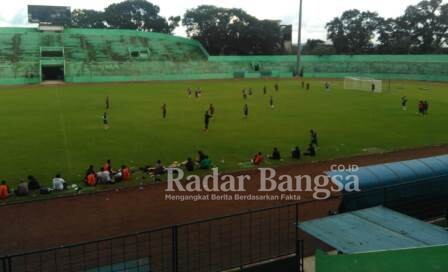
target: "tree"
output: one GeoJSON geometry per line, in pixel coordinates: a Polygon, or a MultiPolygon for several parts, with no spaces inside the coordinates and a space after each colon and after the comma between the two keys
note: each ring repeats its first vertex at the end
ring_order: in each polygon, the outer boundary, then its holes
{"type": "Polygon", "coordinates": [[[118,3],[112,4],[105,8],[104,12],[100,11],[86,10],[81,10],[77,9],[72,12],[73,27],[104,28],[133,29],[135,30],[156,32],[171,33],[179,25],[180,17],[169,17],[168,20],[158,14],[161,12],[159,7],[145,0],[128,0],[118,3]]]}
{"type": "Polygon", "coordinates": [[[74,27],[85,28],[105,28],[106,26],[105,24],[104,13],[99,11],[83,9],[76,9],[72,11],[72,26],[74,27]]]}
{"type": "Polygon", "coordinates": [[[169,24],[167,20],[159,15],[160,9],[158,6],[144,0],[128,0],[123,2],[109,5],[105,10],[104,16],[107,23],[110,28],[131,29],[142,31],[160,32],[165,33],[170,33],[174,30],[173,26],[169,24]]]}
{"type": "Polygon", "coordinates": [[[409,6],[406,10],[404,15],[398,19],[404,26],[407,34],[412,40],[412,46],[418,48],[421,53],[433,53],[439,51],[444,47],[448,46],[448,42],[447,38],[448,34],[448,4],[442,4],[442,0],[430,0],[428,1],[423,1],[414,6],[409,6]]]}
{"type": "Polygon", "coordinates": [[[397,18],[384,19],[380,17],[375,13],[369,12],[361,12],[357,10],[350,10],[343,13],[341,17],[336,18],[326,25],[328,37],[333,43],[336,49],[337,53],[367,53],[372,52],[398,54],[421,53],[443,53],[448,51],[448,4],[443,4],[443,0],[425,0],[413,6],[409,6],[405,11],[403,15],[397,18]]]}
{"type": "Polygon", "coordinates": [[[325,41],[318,39],[309,39],[303,47],[301,52],[305,55],[320,55],[318,56],[334,54],[335,52],[333,45],[329,44],[326,44],[325,41]]]}
{"type": "Polygon", "coordinates": [[[373,48],[372,40],[378,31],[379,24],[381,20],[377,13],[367,11],[366,13],[355,9],[353,10],[349,10],[344,12],[341,17],[334,18],[332,21],[326,24],[327,33],[328,39],[332,41],[337,53],[355,54],[371,52],[373,48]]]}
{"type": "Polygon", "coordinates": [[[407,24],[400,18],[394,19],[390,18],[382,21],[379,26],[379,35],[378,39],[379,43],[377,49],[378,53],[397,54],[408,54],[414,52],[413,46],[416,42],[414,38],[411,37],[407,24]]]}
{"type": "Polygon", "coordinates": [[[227,54],[274,54],[282,52],[283,44],[280,26],[277,22],[266,20],[259,20],[240,9],[230,9],[207,5],[202,5],[196,8],[188,10],[185,14],[182,22],[186,29],[188,36],[200,41],[209,52],[216,55],[227,54]]]}

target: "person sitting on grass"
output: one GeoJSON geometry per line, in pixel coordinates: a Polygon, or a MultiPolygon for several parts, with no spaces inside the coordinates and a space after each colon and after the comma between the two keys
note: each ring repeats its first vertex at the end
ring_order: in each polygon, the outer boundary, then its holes
{"type": "Polygon", "coordinates": [[[200,149],[197,154],[196,161],[198,164],[204,159],[205,159],[206,156],[200,149]]]}
{"type": "Polygon", "coordinates": [[[30,191],[34,191],[42,189],[41,188],[41,187],[38,181],[34,176],[30,175],[29,175],[27,179],[28,179],[28,188],[30,191]]]}
{"type": "Polygon", "coordinates": [[[312,144],[313,144],[316,150],[318,147],[318,136],[316,131],[314,130],[310,130],[311,145],[312,144]]]}
{"type": "Polygon", "coordinates": [[[313,157],[316,156],[316,152],[315,145],[312,143],[310,143],[308,148],[306,152],[304,154],[305,156],[309,156],[313,157]]]}
{"type": "Polygon", "coordinates": [[[125,165],[124,164],[121,168],[122,178],[123,181],[129,181],[131,178],[131,170],[125,165]]]}
{"type": "Polygon", "coordinates": [[[94,172],[90,172],[87,176],[86,179],[86,184],[89,186],[96,186],[97,182],[97,178],[95,173],[94,172]]]}
{"type": "Polygon", "coordinates": [[[97,178],[97,182],[101,184],[108,184],[112,182],[111,176],[109,171],[106,171],[104,167],[97,173],[96,174],[97,178]]]}
{"type": "Polygon", "coordinates": [[[66,186],[66,181],[62,178],[60,174],[58,174],[52,179],[53,189],[56,191],[62,191],[66,189],[67,185],[66,186]]]}
{"type": "Polygon", "coordinates": [[[189,157],[182,165],[184,166],[186,170],[190,172],[194,171],[194,164],[193,160],[189,157]]]}
{"type": "Polygon", "coordinates": [[[210,160],[208,156],[204,156],[206,157],[200,162],[199,168],[203,170],[207,170],[211,169],[212,165],[212,161],[210,160]]]}
{"type": "Polygon", "coordinates": [[[254,157],[252,160],[252,163],[255,165],[259,165],[263,162],[264,158],[261,152],[258,152],[254,157]]]}
{"type": "Polygon", "coordinates": [[[94,166],[92,165],[91,164],[85,172],[84,179],[85,180],[87,180],[87,176],[92,173],[95,173],[94,166]]]}
{"type": "Polygon", "coordinates": [[[9,188],[6,182],[6,181],[3,180],[0,185],[0,199],[3,200],[7,199],[9,196],[9,188]]]}
{"type": "Polygon", "coordinates": [[[129,181],[131,177],[131,171],[126,165],[122,165],[119,171],[113,175],[113,182],[115,183],[125,181],[129,181]]]}
{"type": "Polygon", "coordinates": [[[88,169],[86,171],[84,177],[84,181],[87,185],[88,183],[88,178],[90,174],[91,176],[92,172],[95,176],[95,179],[97,179],[95,169],[94,171],[94,166],[92,165],[90,165],[88,169]]]}
{"type": "Polygon", "coordinates": [[[165,174],[167,171],[165,167],[163,165],[161,161],[162,160],[157,160],[157,161],[153,168],[149,170],[150,174],[152,172],[154,176],[154,181],[157,182],[161,182],[161,176],[165,174]]]}
{"type": "Polygon", "coordinates": [[[28,183],[22,180],[18,185],[16,189],[14,190],[14,194],[17,196],[27,196],[29,193],[28,183]]]}
{"type": "Polygon", "coordinates": [[[291,155],[291,157],[294,159],[299,160],[301,157],[301,152],[298,146],[297,146],[292,150],[291,155]]]}
{"type": "Polygon", "coordinates": [[[107,160],[103,167],[104,170],[102,171],[107,171],[111,173],[112,173],[112,169],[111,160],[109,160],[111,159],[107,160]]]}
{"type": "Polygon", "coordinates": [[[276,146],[273,150],[272,154],[269,158],[269,159],[274,160],[281,160],[281,156],[279,151],[277,147],[276,146]]]}
{"type": "Polygon", "coordinates": [[[154,167],[154,174],[157,175],[162,175],[166,173],[166,169],[163,165],[161,161],[162,160],[157,160],[157,161],[154,167]]]}

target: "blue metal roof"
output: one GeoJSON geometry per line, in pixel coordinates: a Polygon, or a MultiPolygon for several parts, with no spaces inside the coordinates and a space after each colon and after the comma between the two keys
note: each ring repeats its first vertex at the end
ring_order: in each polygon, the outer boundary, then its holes
{"type": "Polygon", "coordinates": [[[327,175],[333,178],[337,176],[342,177],[342,179],[337,181],[344,183],[344,185],[353,180],[346,180],[345,177],[349,175],[355,175],[359,178],[361,190],[370,189],[387,186],[399,185],[405,183],[422,181],[441,176],[448,176],[448,155],[444,155],[440,156],[405,161],[375,165],[364,167],[360,167],[358,171],[336,171],[326,172],[327,175]]]}
{"type": "Polygon", "coordinates": [[[369,252],[423,247],[439,245],[448,245],[448,232],[442,228],[413,218],[380,206],[372,208],[328,217],[321,219],[309,221],[299,224],[299,228],[340,251],[347,254],[364,253],[369,252]]]}

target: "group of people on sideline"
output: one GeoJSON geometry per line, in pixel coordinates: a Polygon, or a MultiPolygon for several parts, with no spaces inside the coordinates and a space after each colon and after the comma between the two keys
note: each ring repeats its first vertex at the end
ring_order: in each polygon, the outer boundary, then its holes
{"type": "Polygon", "coordinates": [[[120,182],[125,181],[129,181],[131,178],[131,169],[125,165],[122,165],[121,168],[117,169],[116,170],[112,168],[111,160],[107,160],[107,162],[101,167],[99,171],[95,171],[94,166],[90,165],[86,172],[84,177],[84,181],[87,186],[95,186],[98,184],[111,184],[120,182]]]}
{"type": "Polygon", "coordinates": [[[52,187],[50,188],[45,187],[41,186],[38,180],[32,175],[28,176],[26,181],[22,180],[13,191],[12,191],[6,181],[2,181],[0,185],[0,199],[6,199],[12,194],[19,196],[27,196],[34,192],[37,192],[41,194],[47,194],[53,191],[62,191],[67,189],[67,185],[66,181],[62,178],[60,174],[56,174],[52,180],[52,187]]]}
{"type": "MultiPolygon", "coordinates": [[[[312,157],[316,156],[316,154],[318,147],[318,139],[317,132],[314,130],[310,130],[310,137],[311,139],[307,149],[306,150],[303,154],[304,156],[308,156],[312,157]]],[[[269,159],[275,161],[280,161],[282,158],[281,154],[278,148],[274,146],[272,153],[268,158],[269,159]]],[[[253,165],[258,165],[262,164],[264,160],[264,156],[261,152],[257,152],[251,161],[253,165]]],[[[297,146],[292,149],[290,158],[297,160],[301,159],[302,156],[302,152],[298,146],[297,146]]]]}
{"type": "MultiPolygon", "coordinates": [[[[6,199],[12,194],[19,196],[27,196],[34,192],[42,194],[67,190],[68,186],[61,174],[56,174],[52,180],[52,184],[51,188],[43,187],[35,177],[31,175],[27,177],[27,181],[21,181],[14,190],[11,190],[6,181],[0,181],[0,200],[6,199]]],[[[105,164],[96,172],[94,165],[90,165],[83,176],[83,181],[86,186],[92,187],[101,184],[114,184],[131,180],[133,172],[139,170],[132,170],[129,166],[123,165],[117,169],[113,169],[111,160],[107,160],[105,164]]],[[[155,177],[155,181],[159,181],[161,176],[167,173],[168,168],[182,168],[190,172],[196,169],[207,170],[212,169],[213,164],[210,158],[203,151],[199,150],[194,160],[190,157],[185,161],[181,163],[174,162],[166,168],[160,159],[156,161],[155,165],[142,167],[139,169],[144,173],[155,177]]],[[[310,136],[311,140],[307,150],[302,154],[305,156],[315,157],[318,146],[318,140],[316,131],[310,130],[310,136]]],[[[268,159],[280,161],[282,158],[279,149],[275,147],[268,159]]],[[[263,154],[259,151],[251,161],[255,165],[259,165],[263,163],[264,159],[263,154]]],[[[300,159],[302,155],[300,148],[297,145],[291,152],[291,159],[300,159]]]]}
{"type": "MultiPolygon", "coordinates": [[[[114,184],[122,182],[130,181],[134,172],[138,171],[138,169],[132,169],[124,164],[118,169],[113,169],[111,160],[107,160],[105,164],[98,170],[95,170],[94,165],[90,165],[83,176],[83,182],[86,186],[93,187],[99,185],[114,184]]],[[[64,191],[68,189],[67,183],[60,174],[56,174],[52,180],[51,188],[41,186],[38,180],[33,176],[28,176],[27,181],[21,181],[13,191],[6,181],[0,181],[0,200],[4,200],[8,198],[13,194],[17,196],[27,196],[33,193],[48,194],[52,192],[64,191]]],[[[199,150],[195,159],[189,158],[180,164],[175,162],[167,167],[164,166],[161,160],[158,160],[154,166],[146,166],[139,169],[144,173],[155,177],[157,182],[161,176],[166,173],[169,167],[174,168],[180,167],[190,172],[196,169],[208,170],[212,168],[213,164],[208,155],[199,150]]],[[[76,189],[79,190],[79,189],[76,185],[76,189]]]]}

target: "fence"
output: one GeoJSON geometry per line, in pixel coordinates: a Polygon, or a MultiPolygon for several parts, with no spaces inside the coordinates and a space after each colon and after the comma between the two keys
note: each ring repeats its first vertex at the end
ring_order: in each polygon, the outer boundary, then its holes
{"type": "MultiPolygon", "coordinates": [[[[298,204],[289,205],[248,212],[165,228],[102,240],[5,257],[0,260],[2,264],[0,272],[33,271],[84,271],[88,272],[119,271],[162,271],[171,271],[175,272],[188,271],[221,271],[236,268],[243,269],[247,266],[282,257],[290,257],[296,255],[298,245],[297,240],[298,204]]],[[[301,263],[295,257],[294,261],[298,270],[301,263]]]]}
{"type": "MultiPolygon", "coordinates": [[[[0,258],[0,272],[69,271],[102,272],[109,271],[147,272],[220,271],[232,269],[245,269],[264,262],[279,259],[289,259],[293,267],[292,271],[303,271],[303,256],[312,256],[317,249],[332,249],[297,229],[297,224],[302,221],[327,216],[329,211],[336,211],[350,203],[353,210],[382,205],[418,218],[428,218],[444,215],[448,210],[447,178],[415,183],[403,184],[375,189],[360,193],[341,196],[334,196],[326,200],[302,202],[215,218],[138,233],[85,243],[9,256],[0,258]]],[[[246,271],[258,271],[252,269],[246,271]]]]}

